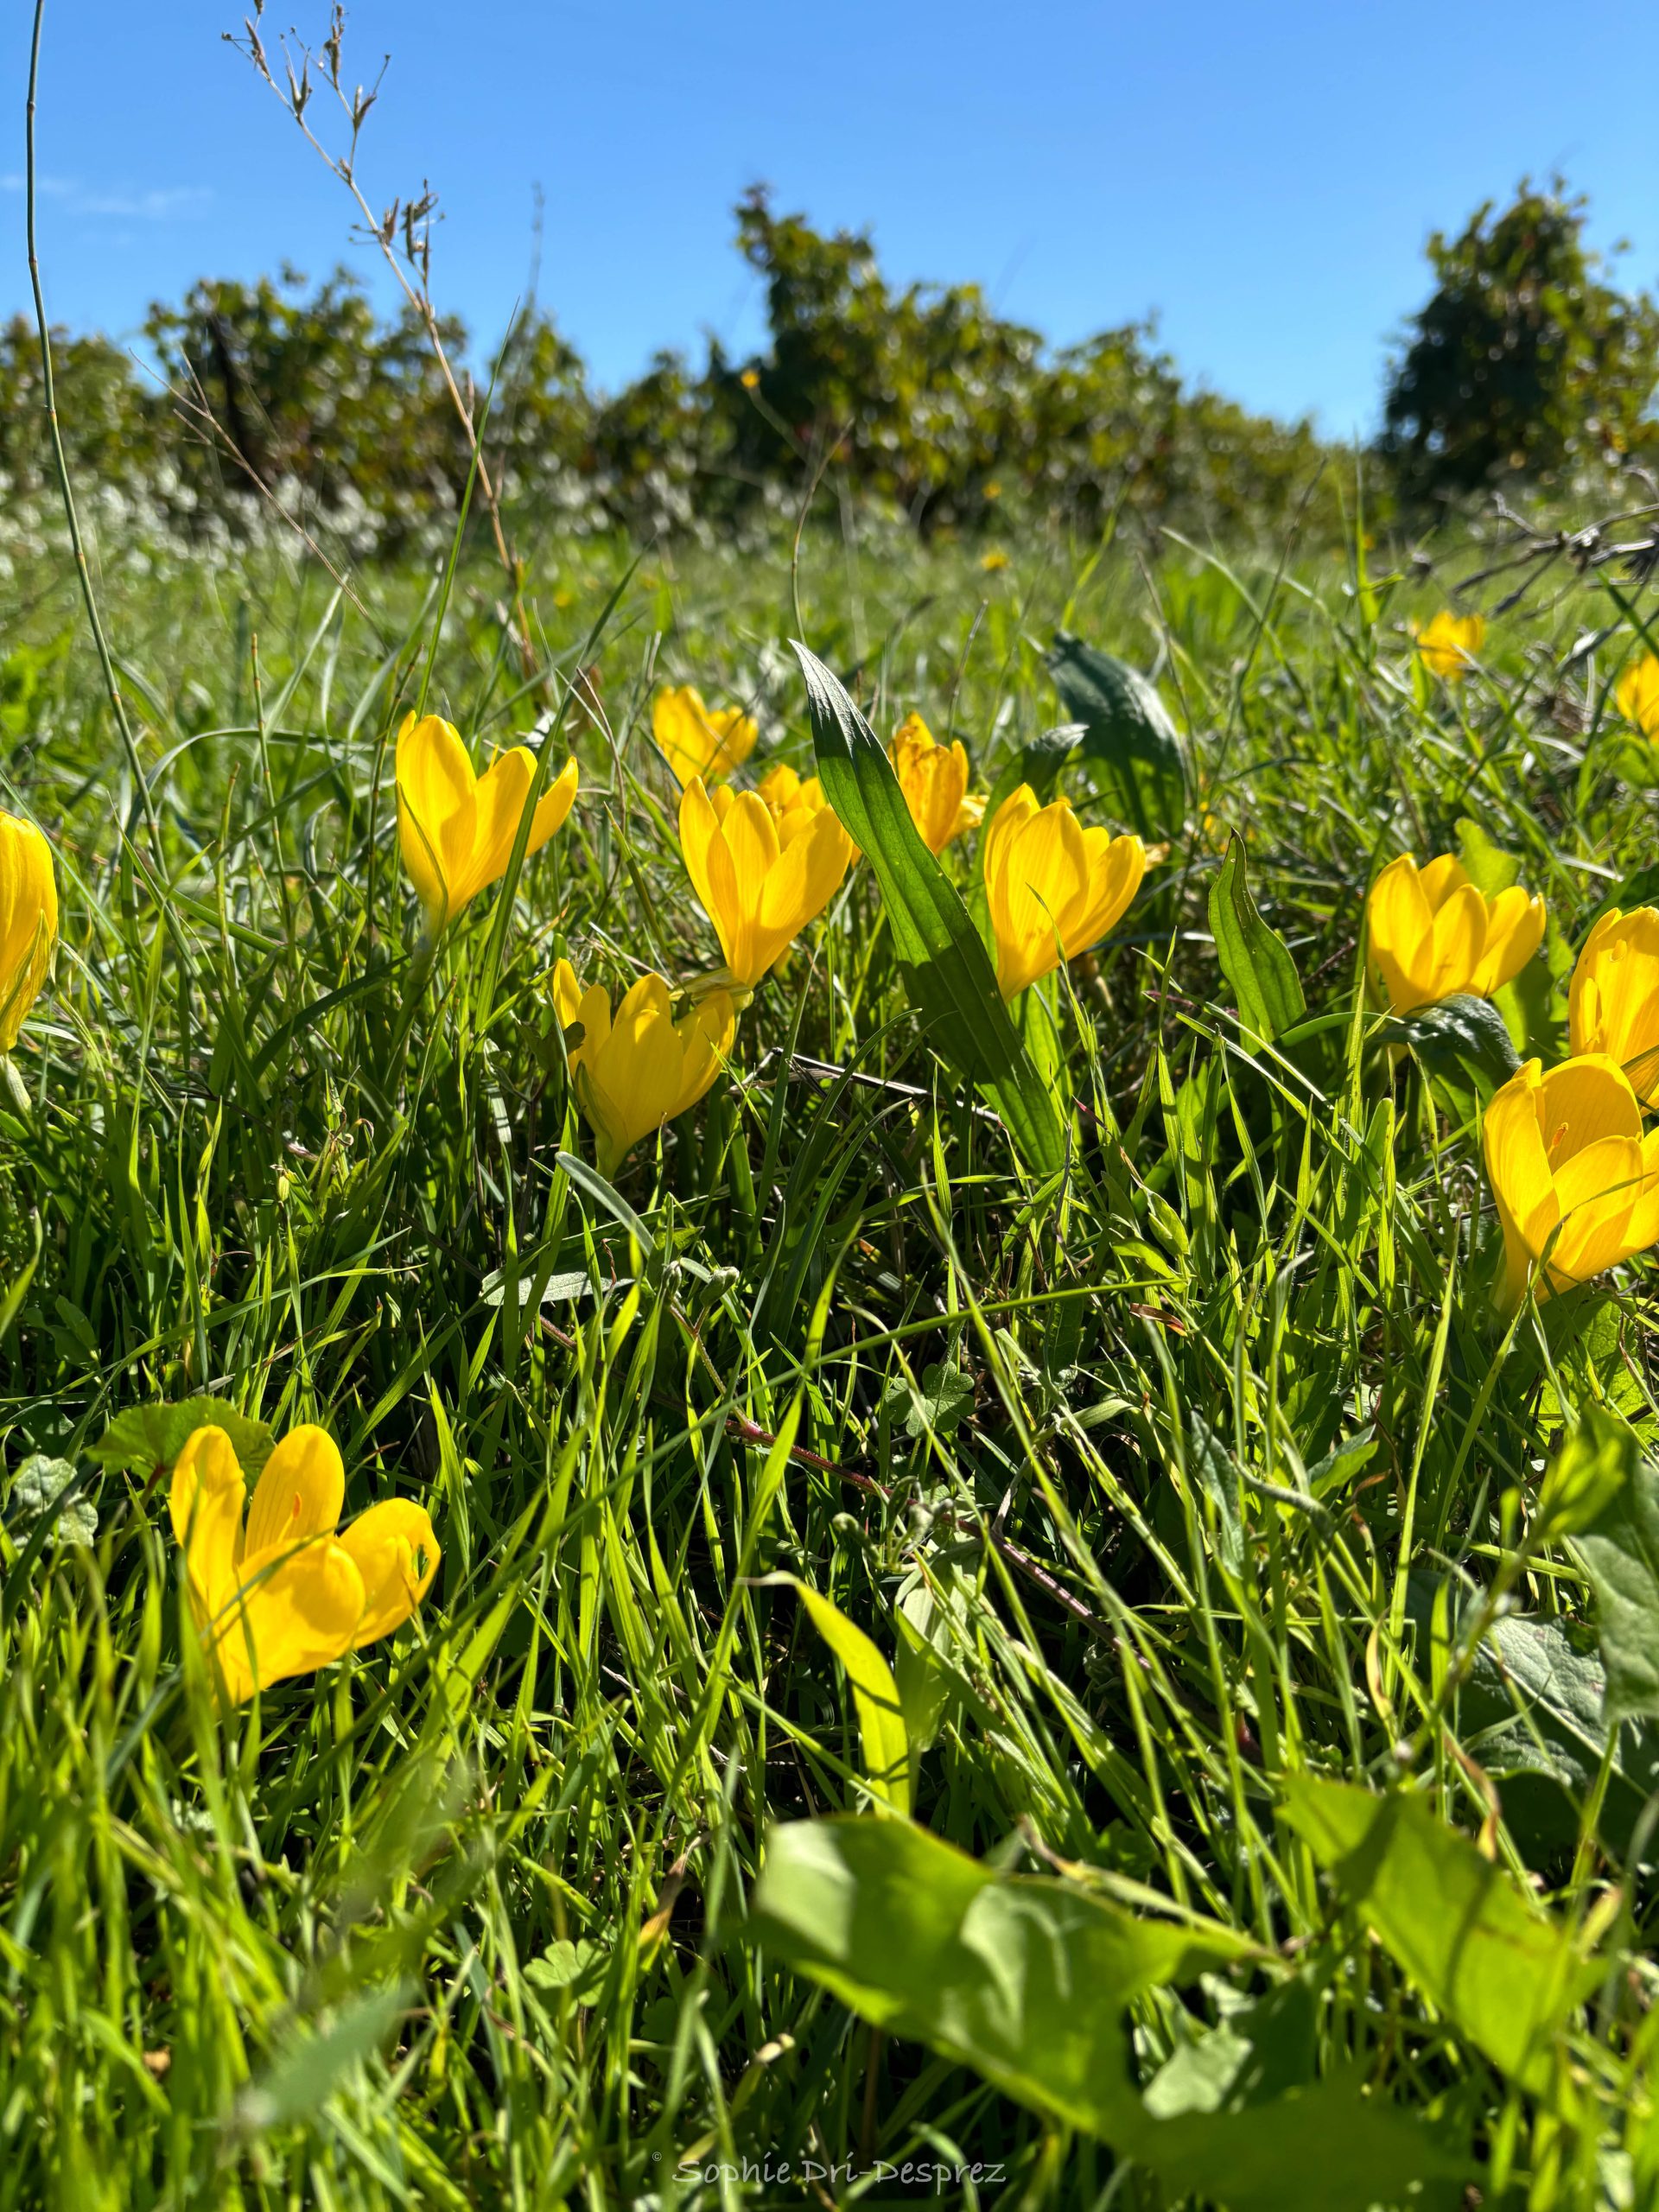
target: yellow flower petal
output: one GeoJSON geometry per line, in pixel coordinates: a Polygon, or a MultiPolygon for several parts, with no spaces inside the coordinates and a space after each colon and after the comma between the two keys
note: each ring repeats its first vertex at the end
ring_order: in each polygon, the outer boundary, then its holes
{"type": "Polygon", "coordinates": [[[58,931],[59,914],[54,861],[48,841],[34,824],[0,811],[0,1053],[14,1049],[23,1023],[43,984],[58,931]]]}
{"type": "Polygon", "coordinates": [[[343,1531],[337,1542],[358,1569],[365,1599],[350,1640],[357,1649],[392,1631],[410,1618],[429,1587],[442,1557],[429,1516],[424,1509],[405,1499],[385,1500],[368,1509],[343,1531]]]}
{"type": "Polygon", "coordinates": [[[355,1563],[340,1544],[321,1536],[295,1548],[284,1542],[244,1557],[238,1592],[213,1622],[219,1662],[232,1700],[240,1703],[259,1688],[331,1663],[349,1649],[365,1602],[363,1579],[355,1563]]]}
{"type": "Polygon", "coordinates": [[[296,1544],[315,1536],[331,1535],[337,1526],[344,1497],[344,1469],[338,1446],[326,1431],[314,1425],[302,1425],[289,1431],[275,1446],[258,1479],[249,1509],[245,1551],[249,1554],[296,1544]]]}

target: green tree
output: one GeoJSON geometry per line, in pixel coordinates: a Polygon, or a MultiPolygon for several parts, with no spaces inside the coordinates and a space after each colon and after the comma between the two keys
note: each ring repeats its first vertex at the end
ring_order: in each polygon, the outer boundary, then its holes
{"type": "Polygon", "coordinates": [[[1649,410],[1659,371],[1659,312],[1646,294],[1624,295],[1605,280],[1602,259],[1584,245],[1585,200],[1567,197],[1559,178],[1544,192],[1522,181],[1512,205],[1494,218],[1491,202],[1481,207],[1456,239],[1435,232],[1427,249],[1437,282],[1391,368],[1382,448],[1406,500],[1419,503],[1478,493],[1510,476],[1548,481],[1653,446],[1649,410]]]}

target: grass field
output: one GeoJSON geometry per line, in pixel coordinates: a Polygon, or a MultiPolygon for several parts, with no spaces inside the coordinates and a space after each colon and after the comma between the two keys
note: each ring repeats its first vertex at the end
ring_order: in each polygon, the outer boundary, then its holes
{"type": "MultiPolygon", "coordinates": [[[[105,534],[102,602],[136,735],[123,750],[65,566],[19,559],[0,588],[0,806],[38,822],[56,853],[61,943],[1,1090],[0,2207],[697,2205],[912,2201],[1043,2206],[1648,2205],[1657,2190],[1648,1861],[1659,1779],[1659,1522],[1645,1263],[1508,1312],[1478,1123],[1508,1048],[1467,1001],[1390,1027],[1363,973],[1366,887],[1395,854],[1460,852],[1485,889],[1513,874],[1549,905],[1545,943],[1497,1006],[1523,1056],[1566,1054],[1567,974],[1592,918],[1655,884],[1654,772],[1611,698],[1646,602],[1611,568],[1497,618],[1464,682],[1426,671],[1408,633],[1448,592],[1370,553],[1141,554],[1013,531],[1002,548],[918,544],[874,524],[737,553],[590,545],[531,563],[530,666],[483,553],[444,578],[359,572],[350,593],[277,553],[136,570],[105,534]],[[1043,658],[1058,628],[1154,675],[1184,758],[1141,890],[1106,943],[1026,995],[1017,1081],[976,1090],[963,1017],[926,1030],[931,990],[870,855],[740,1014],[729,1062],[703,1101],[604,1177],[572,1092],[549,978],[707,976],[721,957],[679,855],[675,783],[650,741],[653,694],[686,681],[756,715],[755,771],[814,757],[797,635],[849,687],[883,744],[909,711],[969,749],[977,791],[1055,772],[1088,822],[1126,815],[1118,725],[1076,758],[1039,742],[1067,713],[1043,658]],[[347,1659],[222,1703],[196,1627],[168,1510],[168,1471],[210,1396],[253,1470],[272,1436],[318,1422],[344,1456],[346,1518],[392,1497],[429,1510],[442,1560],[412,1621],[347,1659]],[[565,827],[423,950],[392,789],[397,727],[424,696],[474,756],[560,718],[582,784],[565,827]],[[998,1109],[1015,1090],[1058,1137],[1058,1167],[998,1109]]],[[[939,863],[972,905],[976,839],[939,863]]]]}

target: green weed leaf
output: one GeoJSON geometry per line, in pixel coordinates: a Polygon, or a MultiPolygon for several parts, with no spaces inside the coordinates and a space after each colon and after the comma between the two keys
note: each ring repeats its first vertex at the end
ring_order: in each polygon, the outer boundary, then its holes
{"type": "Polygon", "coordinates": [[[1576,1539],[1598,1596],[1599,1642],[1607,1679],[1605,1711],[1610,1722],[1633,1715],[1659,1715],[1659,1471],[1649,1459],[1639,1459],[1630,1467],[1628,1481],[1603,1504],[1594,1522],[1576,1539]]]}
{"type": "Polygon", "coordinates": [[[176,1403],[130,1408],[115,1417],[87,1455],[107,1471],[124,1471],[149,1478],[170,1469],[188,1438],[202,1427],[217,1426],[227,1434],[245,1477],[257,1478],[275,1444],[271,1432],[264,1422],[250,1419],[220,1400],[203,1395],[176,1403]]]}
{"type": "Polygon", "coordinates": [[[1177,730],[1155,687],[1133,667],[1060,630],[1045,659],[1066,712],[1082,727],[1076,752],[1088,760],[1102,798],[1126,825],[1151,842],[1178,837],[1185,824],[1187,798],[1186,773],[1177,730]]]}
{"type": "Polygon", "coordinates": [[[1236,832],[1230,838],[1226,855],[1212,882],[1208,900],[1209,920],[1222,973],[1233,991],[1240,1017],[1247,1027],[1269,1041],[1303,1019],[1306,1009],[1303,991],[1291,954],[1282,938],[1264,921],[1249,893],[1244,846],[1236,832]]]}

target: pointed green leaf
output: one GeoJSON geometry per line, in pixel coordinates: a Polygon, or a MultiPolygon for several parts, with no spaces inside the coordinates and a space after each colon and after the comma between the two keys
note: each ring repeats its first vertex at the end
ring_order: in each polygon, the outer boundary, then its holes
{"type": "Polygon", "coordinates": [[[892,1669],[873,1640],[829,1599],[794,1576],[785,1575],[767,1580],[789,1583],[798,1592],[821,1637],[847,1671],[859,1724],[866,1777],[873,1790],[907,1818],[911,1808],[910,1749],[898,1686],[892,1669]]]}
{"type": "Polygon", "coordinates": [[[1154,685],[1133,667],[1062,631],[1058,632],[1046,660],[1064,707],[1083,729],[1077,750],[1089,761],[1102,798],[1122,822],[1149,841],[1176,838],[1185,825],[1187,796],[1186,772],[1177,730],[1154,685]]]}
{"type": "Polygon", "coordinates": [[[1235,832],[1209,892],[1209,921],[1223,975],[1234,992],[1236,1007],[1244,1026],[1270,1041],[1303,1019],[1306,1004],[1294,961],[1285,941],[1262,918],[1249,889],[1245,851],[1242,841],[1235,832]]]}
{"type": "Polygon", "coordinates": [[[876,873],[910,1001],[921,1018],[930,1045],[986,1093],[1027,1166],[1040,1173],[1055,1173],[1065,1165],[1065,1142],[1061,1119],[1001,1001],[991,962],[957,891],[916,830],[887,753],[838,679],[798,641],[794,645],[807,685],[817,770],[829,803],[876,873]]]}

